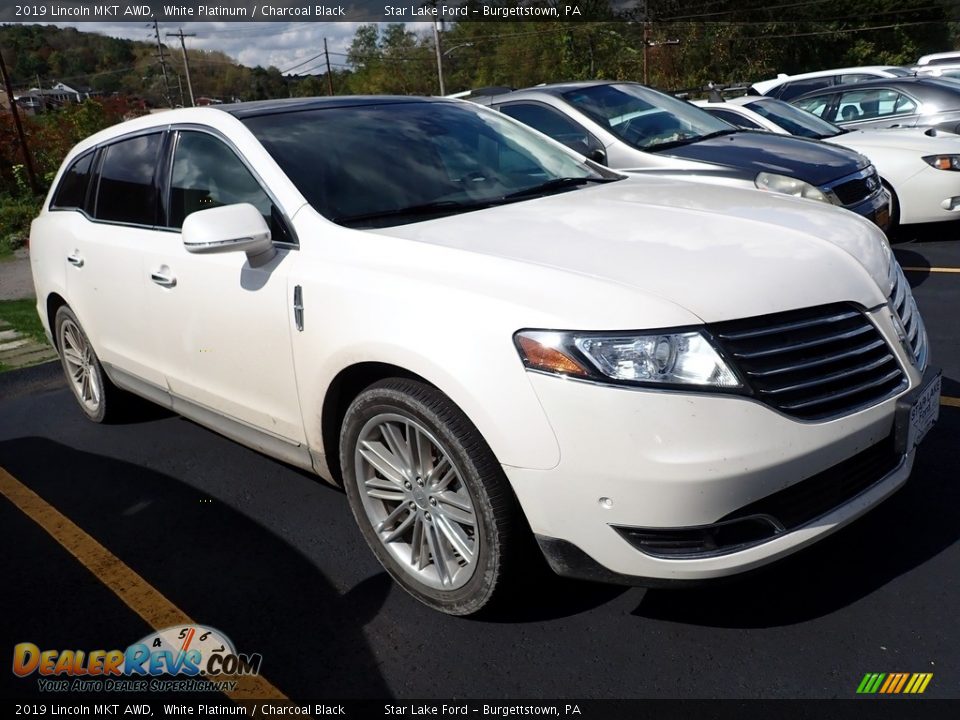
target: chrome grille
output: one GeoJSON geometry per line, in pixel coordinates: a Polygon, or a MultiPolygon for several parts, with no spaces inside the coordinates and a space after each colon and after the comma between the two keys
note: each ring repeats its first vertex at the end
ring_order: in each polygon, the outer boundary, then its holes
{"type": "Polygon", "coordinates": [[[897,360],[879,331],[861,311],[848,304],[834,304],[712,325],[710,329],[727,355],[731,357],[758,399],[788,415],[805,420],[817,420],[846,414],[881,401],[904,386],[906,379],[897,360]]]}
{"type": "Polygon", "coordinates": [[[829,186],[829,190],[833,193],[839,203],[844,206],[850,206],[855,205],[872,196],[881,189],[881,183],[875,169],[872,165],[851,176],[846,177],[829,186]]]}
{"type": "Polygon", "coordinates": [[[917,367],[922,371],[926,366],[928,351],[928,344],[927,333],[909,284],[897,260],[892,260],[890,270],[892,287],[889,302],[890,306],[896,317],[901,323],[907,347],[917,367]]]}

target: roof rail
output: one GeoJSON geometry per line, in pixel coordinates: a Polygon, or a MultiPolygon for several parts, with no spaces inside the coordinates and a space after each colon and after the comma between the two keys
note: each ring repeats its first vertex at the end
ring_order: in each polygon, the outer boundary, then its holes
{"type": "Polygon", "coordinates": [[[750,93],[750,84],[745,82],[740,82],[725,84],[709,82],[702,86],[668,91],[666,92],[680,99],[688,99],[692,96],[702,96],[706,97],[713,102],[723,102],[723,95],[731,95],[738,96],[750,93]]]}
{"type": "Polygon", "coordinates": [[[443,96],[448,98],[471,99],[481,97],[489,97],[513,92],[514,88],[506,86],[486,86],[443,96]]]}

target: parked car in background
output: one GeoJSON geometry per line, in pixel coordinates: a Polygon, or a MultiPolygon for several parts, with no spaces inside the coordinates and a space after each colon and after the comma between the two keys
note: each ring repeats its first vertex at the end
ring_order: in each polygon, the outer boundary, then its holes
{"type": "Polygon", "coordinates": [[[891,225],[956,220],[960,209],[960,135],[919,128],[845,130],[814,115],[782,101],[767,97],[744,96],[721,102],[695,101],[696,105],[715,116],[747,129],[761,130],[825,141],[859,152],[870,158],[882,181],[891,193],[891,225]]]}
{"type": "Polygon", "coordinates": [[[394,579],[422,603],[455,615],[475,613],[521,578],[534,538],[556,572],[610,582],[711,579],[762,566],[821,539],[873,508],[907,481],[922,437],[937,419],[940,375],[928,365],[928,339],[909,285],[880,229],[847,211],[778,194],[617,174],[500,114],[466,102],[405,97],[335,97],[281,100],[174,110],[112,126],[70,151],[31,229],[31,259],[39,316],[60,354],[68,385],[86,417],[101,422],[122,410],[123,390],[142,395],[271,456],[342,484],[364,540],[394,579]]]}
{"type": "Polygon", "coordinates": [[[910,71],[898,66],[863,66],[823,70],[793,75],[780,74],[774,79],[760,81],[751,85],[750,90],[751,94],[765,95],[784,100],[789,100],[812,91],[879,78],[890,78],[911,75],[910,71]]]}
{"type": "Polygon", "coordinates": [[[911,69],[914,74],[920,77],[960,78],[960,63],[946,63],[944,64],[938,64],[921,66],[917,66],[911,69]]]}
{"type": "Polygon", "coordinates": [[[889,199],[868,159],[857,153],[808,140],[742,131],[688,103],[636,83],[599,81],[546,85],[473,100],[489,105],[582,153],[594,161],[616,169],[673,173],[679,170],[692,179],[723,184],[734,181],[743,186],[837,204],[865,217],[885,229],[889,220],[889,199]]]}
{"type": "Polygon", "coordinates": [[[934,53],[922,56],[918,60],[916,64],[919,66],[932,66],[944,64],[960,63],[960,51],[945,51],[947,52],[934,53]]]}
{"type": "Polygon", "coordinates": [[[917,77],[905,77],[869,81],[847,86],[812,92],[791,100],[794,105],[845,128],[884,127],[934,127],[952,133],[960,132],[960,82],[951,78],[917,77]]]}

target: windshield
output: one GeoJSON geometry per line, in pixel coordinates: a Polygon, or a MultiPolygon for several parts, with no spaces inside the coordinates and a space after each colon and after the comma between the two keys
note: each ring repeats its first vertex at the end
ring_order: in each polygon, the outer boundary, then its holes
{"type": "Polygon", "coordinates": [[[468,103],[415,101],[323,108],[250,117],[243,120],[309,202],[322,216],[349,227],[384,227],[423,220],[555,192],[571,191],[590,183],[613,180],[622,177],[592,164],[501,114],[468,103]]]}
{"type": "Polygon", "coordinates": [[[785,130],[790,134],[806,138],[819,139],[836,136],[844,132],[841,128],[811,113],[781,101],[769,99],[761,99],[746,104],[745,107],[768,119],[785,130]]]}
{"type": "Polygon", "coordinates": [[[737,128],[688,103],[637,84],[624,83],[597,85],[573,89],[563,93],[563,98],[577,109],[627,143],[639,149],[653,151],[698,141],[708,136],[737,132],[737,128]]]}

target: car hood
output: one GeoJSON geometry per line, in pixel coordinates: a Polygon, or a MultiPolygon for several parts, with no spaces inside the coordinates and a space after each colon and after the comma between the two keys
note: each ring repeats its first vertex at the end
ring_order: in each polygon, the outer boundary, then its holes
{"type": "Polygon", "coordinates": [[[814,185],[820,186],[866,167],[870,161],[857,153],[817,141],[763,132],[742,131],[732,134],[719,136],[682,146],[664,149],[657,154],[710,163],[747,168],[756,173],[767,172],[798,178],[814,185]]]}
{"type": "MultiPolygon", "coordinates": [[[[673,303],[707,323],[841,301],[852,301],[869,308],[883,303],[890,247],[877,227],[850,212],[826,204],[763,192],[677,181],[630,177],[621,181],[429,221],[368,231],[374,233],[508,259],[601,280],[639,293],[638,308],[644,295],[673,303]]],[[[505,268],[501,271],[522,277],[522,268],[505,268]]],[[[599,297],[583,297],[579,303],[603,303],[599,297]]]]}
{"type": "Polygon", "coordinates": [[[905,150],[914,150],[923,155],[943,153],[960,153],[960,135],[941,131],[937,131],[935,135],[928,135],[929,128],[879,128],[856,130],[825,139],[826,142],[859,150],[873,148],[885,148],[905,150]]]}

